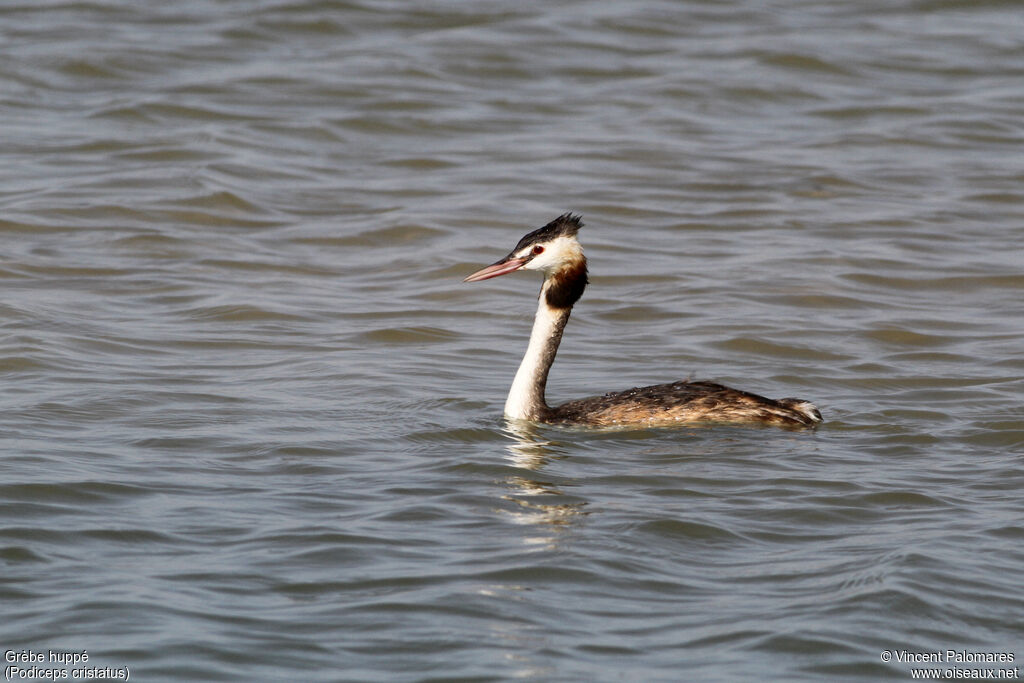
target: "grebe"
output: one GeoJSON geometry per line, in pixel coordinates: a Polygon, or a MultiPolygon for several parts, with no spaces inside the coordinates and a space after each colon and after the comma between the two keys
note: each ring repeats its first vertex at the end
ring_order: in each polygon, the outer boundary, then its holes
{"type": "Polygon", "coordinates": [[[466,277],[465,282],[481,281],[520,270],[540,270],[544,276],[538,307],[527,350],[515,376],[504,409],[507,418],[540,422],[602,426],[661,426],[694,422],[757,423],[809,428],[823,421],[818,409],[810,402],[792,398],[774,400],[707,381],[683,381],[637,388],[568,402],[556,407],[548,407],[545,398],[546,381],[573,306],[580,298],[588,282],[587,262],[576,236],[582,224],[581,216],[566,213],[541,228],[526,234],[506,257],[466,277]]]}

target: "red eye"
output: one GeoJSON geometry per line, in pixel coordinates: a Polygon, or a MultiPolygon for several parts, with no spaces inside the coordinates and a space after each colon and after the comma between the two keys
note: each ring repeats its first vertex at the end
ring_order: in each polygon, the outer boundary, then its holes
{"type": "Polygon", "coordinates": [[[532,254],[536,256],[544,252],[544,247],[540,245],[535,245],[532,249],[532,254]]]}

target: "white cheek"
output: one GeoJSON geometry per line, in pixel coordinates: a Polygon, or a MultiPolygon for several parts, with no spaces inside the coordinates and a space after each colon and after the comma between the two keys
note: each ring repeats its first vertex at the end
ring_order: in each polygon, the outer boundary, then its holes
{"type": "Polygon", "coordinates": [[[550,251],[545,252],[536,256],[527,264],[526,268],[533,270],[545,270],[555,265],[557,259],[552,255],[550,251]]]}
{"type": "MultiPolygon", "coordinates": [[[[523,269],[547,271],[557,269],[579,257],[579,247],[575,240],[564,237],[561,237],[547,244],[544,252],[533,257],[523,269]]],[[[528,256],[531,252],[525,249],[521,256],[528,256]]]]}
{"type": "Polygon", "coordinates": [[[547,249],[540,254],[533,255],[532,248],[528,248],[514,255],[517,257],[528,259],[528,261],[522,268],[526,270],[542,270],[549,266],[553,261],[551,250],[547,249]]]}

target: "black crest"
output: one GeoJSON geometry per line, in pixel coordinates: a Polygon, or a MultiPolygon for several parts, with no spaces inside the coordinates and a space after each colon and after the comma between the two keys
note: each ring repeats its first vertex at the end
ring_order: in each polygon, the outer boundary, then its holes
{"type": "Polygon", "coordinates": [[[581,216],[567,212],[544,226],[525,235],[513,250],[513,254],[524,248],[538,242],[547,242],[559,236],[574,236],[583,225],[581,216]]]}

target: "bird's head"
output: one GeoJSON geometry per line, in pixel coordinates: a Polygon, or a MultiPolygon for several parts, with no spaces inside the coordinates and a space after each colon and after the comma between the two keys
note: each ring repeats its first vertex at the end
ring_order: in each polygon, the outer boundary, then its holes
{"type": "Polygon", "coordinates": [[[506,257],[465,277],[465,282],[481,281],[520,270],[537,270],[543,272],[545,278],[542,293],[548,306],[558,309],[568,309],[579,299],[588,282],[586,259],[576,236],[579,229],[583,225],[580,216],[566,213],[540,228],[525,235],[506,257]]]}
{"type": "Polygon", "coordinates": [[[465,282],[481,281],[519,270],[540,270],[548,277],[564,270],[578,268],[581,263],[585,269],[585,258],[576,236],[579,229],[583,225],[580,216],[566,213],[544,226],[525,235],[506,257],[465,277],[465,282]]]}

